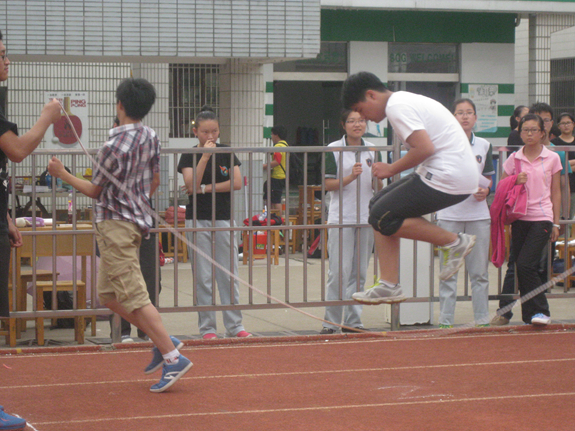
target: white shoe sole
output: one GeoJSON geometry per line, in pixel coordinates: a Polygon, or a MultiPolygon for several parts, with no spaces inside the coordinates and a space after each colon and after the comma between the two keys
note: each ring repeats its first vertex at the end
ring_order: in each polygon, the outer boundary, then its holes
{"type": "Polygon", "coordinates": [[[159,393],[164,391],[168,389],[174,384],[190,370],[194,363],[190,362],[184,369],[179,372],[177,376],[176,376],[171,380],[166,385],[161,388],[156,389],[154,388],[150,388],[150,391],[155,393],[159,393]]]}
{"type": "Polygon", "coordinates": [[[376,305],[384,303],[397,303],[405,301],[407,298],[402,295],[398,295],[400,296],[385,297],[377,298],[353,298],[355,301],[363,304],[370,305],[376,305]]]}
{"type": "Polygon", "coordinates": [[[550,322],[550,320],[545,322],[538,320],[532,320],[531,323],[532,325],[537,326],[547,326],[550,322]]]}
{"type": "Polygon", "coordinates": [[[470,244],[460,259],[460,261],[456,268],[448,273],[440,273],[439,279],[444,281],[449,279],[450,278],[456,273],[459,271],[459,270],[463,265],[465,261],[465,257],[471,252],[476,242],[476,236],[472,234],[470,244]]]}

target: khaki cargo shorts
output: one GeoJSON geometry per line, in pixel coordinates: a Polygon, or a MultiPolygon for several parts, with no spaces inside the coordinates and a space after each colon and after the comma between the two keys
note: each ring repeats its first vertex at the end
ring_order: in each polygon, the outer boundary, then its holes
{"type": "Polygon", "coordinates": [[[141,270],[139,260],[139,252],[142,236],[140,228],[133,223],[125,221],[106,220],[96,224],[97,241],[100,252],[100,260],[97,287],[99,301],[104,305],[108,302],[116,300],[130,313],[151,303],[144,279],[141,270]]]}

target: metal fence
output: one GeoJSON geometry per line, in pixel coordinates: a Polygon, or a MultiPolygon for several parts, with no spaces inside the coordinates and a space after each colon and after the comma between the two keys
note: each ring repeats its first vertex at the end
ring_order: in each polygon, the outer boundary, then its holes
{"type": "MultiPolygon", "coordinates": [[[[306,167],[310,156],[319,153],[319,164],[312,169],[320,169],[321,178],[325,178],[326,154],[333,151],[336,158],[348,151],[357,152],[375,150],[381,151],[384,161],[389,153],[396,157],[399,153],[399,146],[364,147],[338,147],[226,148],[200,149],[205,152],[227,154],[231,157],[241,154],[244,164],[241,169],[243,188],[231,194],[234,224],[229,228],[206,228],[182,225],[176,210],[174,223],[167,227],[157,218],[153,232],[164,238],[170,234],[182,238],[206,231],[213,235],[218,231],[229,231],[231,245],[230,256],[234,261],[234,245],[239,244],[242,236],[255,231],[267,232],[265,258],[267,265],[258,269],[249,263],[246,279],[235,305],[219,305],[214,291],[211,305],[198,305],[196,281],[191,274],[195,263],[194,250],[190,249],[190,263],[183,262],[175,244],[173,277],[170,281],[163,275],[162,284],[173,286],[173,295],[155,293],[161,313],[189,312],[238,309],[245,310],[280,308],[286,305],[272,301],[271,296],[295,308],[320,307],[335,305],[351,305],[355,301],[343,299],[341,286],[338,300],[326,300],[326,272],[330,261],[324,252],[318,264],[309,268],[307,252],[310,244],[310,232],[319,231],[320,241],[325,246],[328,233],[347,227],[370,227],[366,224],[326,224],[325,183],[310,189],[308,170],[304,170],[303,184],[297,188],[289,174],[289,164],[286,168],[287,197],[285,206],[286,224],[279,226],[254,226],[251,216],[260,212],[262,207],[256,204],[261,194],[261,163],[270,161],[274,152],[300,153],[306,167]],[[283,278],[273,267],[273,233],[280,230],[285,236],[284,253],[280,258],[285,260],[283,278]],[[288,245],[291,235],[301,238],[303,253],[291,251],[288,245]],[[319,217],[313,220],[307,206],[310,202],[317,207],[319,217]],[[317,203],[308,194],[318,190],[321,198],[317,203]],[[256,285],[268,297],[258,294],[247,286],[256,285]],[[296,268],[291,257],[297,257],[303,264],[296,268]],[[296,216],[297,223],[288,225],[289,215],[296,216]],[[292,195],[298,200],[298,205],[288,198],[292,195]],[[243,223],[247,214],[248,224],[243,223]]],[[[70,161],[70,168],[74,174],[77,167],[88,164],[87,157],[79,151],[38,150],[30,156],[31,173],[13,162],[9,168],[14,180],[10,184],[12,216],[17,217],[17,196],[29,198],[32,227],[22,232],[23,237],[38,241],[39,236],[49,235],[53,238],[53,252],[49,258],[53,272],[58,271],[56,237],[71,234],[75,239],[82,235],[95,233],[90,208],[76,208],[75,203],[80,201],[80,193],[70,191],[74,210],[71,215],[71,227],[65,232],[56,229],[56,223],[50,229],[35,228],[35,222],[39,217],[39,197],[48,215],[55,223],[59,216],[67,219],[68,214],[57,210],[60,190],[39,193],[33,186],[30,193],[24,196],[17,183],[27,176],[34,185],[50,154],[65,155],[70,161]]],[[[408,290],[406,303],[431,303],[440,301],[435,288],[433,247],[421,249],[415,241],[403,256],[401,264],[410,274],[411,285],[408,290]],[[418,272],[418,266],[431,268],[422,277],[418,272]]],[[[104,308],[98,308],[97,301],[92,300],[86,309],[39,311],[36,306],[36,291],[32,289],[33,309],[13,311],[12,316],[18,318],[45,318],[98,315],[107,315],[111,312],[104,308]]],[[[176,173],[179,159],[183,153],[199,154],[199,148],[162,149],[163,166],[171,167],[170,204],[176,208],[183,203],[181,191],[182,177],[176,173]]],[[[93,239],[90,269],[89,297],[96,298],[96,243],[93,239]]],[[[390,318],[392,330],[399,327],[399,304],[392,307],[390,318]]],[[[74,249],[71,254],[73,279],[78,280],[81,269],[75,259],[78,255],[74,249]]],[[[37,279],[38,254],[33,250],[30,262],[33,282],[37,279]]],[[[498,179],[508,150],[505,146],[493,149],[499,153],[498,179]]],[[[551,298],[574,298],[575,294],[570,293],[566,282],[564,292],[548,294],[551,298]]],[[[502,272],[500,268],[496,293],[489,296],[490,300],[501,299],[502,272]]],[[[466,276],[464,294],[457,297],[458,302],[472,300],[466,276]]],[[[13,309],[18,310],[15,273],[12,280],[13,292],[13,309]]],[[[253,241],[249,240],[243,253],[254,254],[253,241]]],[[[56,303],[56,283],[53,281],[52,304],[56,303]]],[[[568,190],[563,190],[562,202],[569,202],[568,190]]],[[[154,198],[158,212],[166,210],[157,206],[160,198],[157,194],[154,198]]],[[[377,256],[374,256],[374,277],[377,273],[377,256]]],[[[198,198],[195,190],[189,198],[194,202],[198,198]]],[[[160,251],[158,243],[155,250],[158,263],[160,251]]],[[[569,147],[556,147],[556,150],[570,151],[569,147]]],[[[230,179],[233,184],[235,172],[231,168],[230,179]]],[[[573,224],[572,220],[564,220],[562,224],[573,224]]],[[[160,284],[159,271],[155,286],[160,284]]],[[[20,264],[13,259],[13,268],[20,264]]],[[[210,161],[215,168],[215,156],[210,161]]],[[[356,202],[357,207],[368,203],[356,202]]],[[[231,284],[230,290],[233,299],[234,291],[231,284]]],[[[357,276],[357,290],[361,286],[357,276]]],[[[340,243],[340,250],[347,245],[340,243]]],[[[568,250],[565,243],[565,257],[568,250]]]]}

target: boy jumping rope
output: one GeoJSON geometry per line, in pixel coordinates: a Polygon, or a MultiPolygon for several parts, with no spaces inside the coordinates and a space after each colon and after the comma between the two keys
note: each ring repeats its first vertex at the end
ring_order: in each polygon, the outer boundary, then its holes
{"type": "Polygon", "coordinates": [[[417,166],[415,172],[381,190],[371,199],[369,222],[375,230],[375,244],[377,249],[380,269],[380,281],[366,292],[356,292],[352,296],[356,301],[367,304],[375,304],[402,301],[404,297],[399,281],[399,256],[400,238],[425,241],[442,247],[443,268],[439,279],[446,280],[456,273],[475,244],[475,236],[461,233],[457,234],[438,227],[421,217],[466,200],[469,195],[477,192],[479,179],[476,163],[467,138],[461,126],[450,112],[438,102],[424,96],[402,91],[392,93],[373,73],[362,72],[349,76],[342,87],[342,101],[344,108],[352,109],[367,119],[378,123],[387,117],[395,132],[409,150],[405,156],[391,164],[380,162],[373,164],[372,173],[380,179],[388,178],[417,166]]]}
{"type": "Polygon", "coordinates": [[[130,78],[121,82],[116,91],[116,110],[120,126],[110,130],[110,138],[99,151],[91,182],[77,178],[66,171],[61,161],[54,156],[48,166],[50,174],[67,182],[82,193],[97,200],[95,208],[95,219],[98,245],[101,255],[97,288],[100,302],[147,334],[154,344],[152,361],[145,369],[146,375],[163,367],[162,376],[159,382],[150,387],[151,392],[163,392],[171,386],[194,365],[177,350],[184,345],[177,338],[169,336],[163,324],[159,313],[150,300],[139,262],[138,252],[142,237],[148,235],[153,219],[143,208],[151,208],[151,197],[159,185],[159,168],[160,142],[154,130],[142,124],[141,120],[147,115],[155,100],[155,89],[147,80],[130,78]],[[121,189],[108,179],[104,172],[111,174],[126,189],[121,189]]]}

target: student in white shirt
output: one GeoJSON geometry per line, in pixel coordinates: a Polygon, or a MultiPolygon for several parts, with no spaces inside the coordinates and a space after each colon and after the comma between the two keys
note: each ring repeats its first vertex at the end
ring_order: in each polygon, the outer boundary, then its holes
{"type": "MultiPolygon", "coordinates": [[[[438,225],[442,228],[455,233],[462,232],[477,236],[475,246],[465,259],[471,282],[472,300],[475,324],[479,326],[489,326],[488,295],[489,286],[488,273],[490,234],[491,217],[486,200],[491,182],[490,176],[495,173],[492,158],[492,146],[488,141],[474,135],[473,129],[477,120],[475,104],[469,99],[459,99],[453,103],[453,114],[462,127],[467,136],[476,161],[476,169],[481,174],[478,192],[470,196],[463,202],[441,210],[437,213],[438,225]]],[[[441,280],[439,284],[440,309],[439,324],[440,328],[449,328],[453,326],[457,294],[457,272],[447,280],[441,280]]],[[[440,259],[440,269],[444,264],[440,259]]]]}

